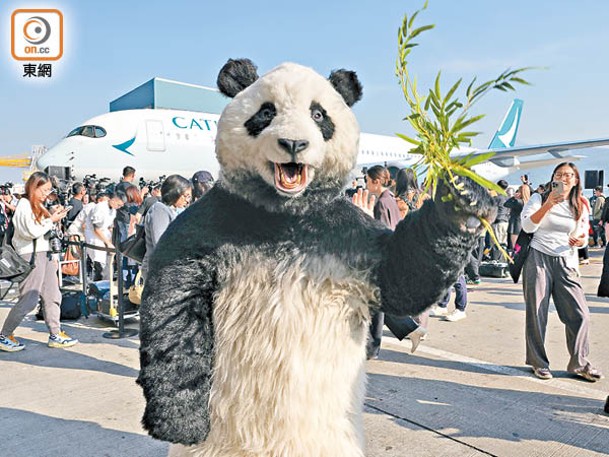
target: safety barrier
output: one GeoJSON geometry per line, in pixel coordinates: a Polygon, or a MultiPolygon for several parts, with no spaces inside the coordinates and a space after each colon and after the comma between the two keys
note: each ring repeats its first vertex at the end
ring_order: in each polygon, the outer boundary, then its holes
{"type": "MultiPolygon", "coordinates": [[[[88,280],[86,264],[87,254],[87,249],[102,251],[107,253],[107,263],[109,270],[110,282],[110,308],[114,302],[115,291],[117,296],[118,330],[112,330],[103,334],[105,338],[117,339],[129,337],[137,335],[138,330],[125,327],[124,279],[123,274],[123,259],[124,257],[116,247],[111,248],[98,246],[81,241],[79,237],[78,241],[67,241],[68,246],[78,246],[81,252],[80,265],[80,279],[82,286],[82,291],[87,297],[88,289],[88,280]],[[116,288],[114,287],[113,274],[113,262],[116,258],[117,284],[116,288]]],[[[61,285],[63,278],[61,265],[67,263],[64,261],[60,261],[59,278],[61,285]]]]}

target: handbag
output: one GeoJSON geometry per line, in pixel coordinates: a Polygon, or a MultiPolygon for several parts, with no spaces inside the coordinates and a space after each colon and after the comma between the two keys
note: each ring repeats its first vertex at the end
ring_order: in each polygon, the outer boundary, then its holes
{"type": "Polygon", "coordinates": [[[141,270],[139,270],[135,277],[134,282],[129,288],[128,293],[128,297],[130,302],[136,305],[140,305],[141,303],[144,286],[144,280],[141,274],[141,270]]]}
{"type": "Polygon", "coordinates": [[[512,263],[509,263],[509,272],[515,284],[517,283],[530,250],[530,243],[533,237],[533,233],[528,233],[523,230],[521,230],[514,245],[512,263]]]}
{"type": "Polygon", "coordinates": [[[136,229],[135,233],[119,244],[119,250],[122,255],[139,263],[142,263],[146,250],[145,227],[142,225],[136,225],[136,229]]]}
{"type": "Polygon", "coordinates": [[[81,257],[78,251],[76,246],[72,245],[68,245],[66,252],[64,256],[62,267],[62,274],[69,276],[78,276],[80,271],[80,259],[81,257]]]}
{"type": "Polygon", "coordinates": [[[0,247],[0,279],[10,281],[13,283],[18,283],[27,278],[35,266],[36,240],[33,240],[34,248],[29,262],[19,255],[14,249],[8,241],[9,237],[7,232],[0,247]]]}

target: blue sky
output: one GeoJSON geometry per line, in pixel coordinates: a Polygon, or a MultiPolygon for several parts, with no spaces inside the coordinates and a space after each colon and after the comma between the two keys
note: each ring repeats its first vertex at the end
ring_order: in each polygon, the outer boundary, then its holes
{"type": "MultiPolygon", "coordinates": [[[[285,60],[307,65],[326,75],[336,67],[356,70],[364,87],[364,99],[353,108],[364,132],[386,134],[411,133],[402,119],[408,112],[394,74],[397,30],[404,14],[419,9],[424,0],[338,1],[188,1],[32,1],[10,0],[0,3],[0,130],[0,156],[28,152],[33,144],[53,145],[73,128],[92,116],[107,112],[110,101],[155,76],[214,87],[218,71],[229,57],[251,57],[262,74],[285,60]],[[56,65],[51,79],[24,80],[21,65],[10,56],[10,15],[16,8],[58,8],[64,13],[66,34],[64,58],[56,65]]],[[[609,2],[585,0],[579,2],[560,0],[513,0],[509,2],[482,0],[432,0],[418,24],[436,23],[436,29],[423,35],[411,58],[411,72],[418,76],[420,87],[428,87],[440,69],[447,87],[461,76],[467,81],[477,74],[480,81],[491,79],[508,67],[537,66],[548,68],[526,75],[534,86],[518,88],[517,96],[526,100],[517,143],[528,144],[609,136],[607,104],[609,100],[609,61],[607,47],[609,40],[609,2]]],[[[474,140],[474,146],[485,148],[514,95],[495,91],[478,105],[477,112],[488,114],[476,127],[484,133],[474,140]]],[[[0,180],[19,178],[21,171],[0,169],[0,180]]]]}

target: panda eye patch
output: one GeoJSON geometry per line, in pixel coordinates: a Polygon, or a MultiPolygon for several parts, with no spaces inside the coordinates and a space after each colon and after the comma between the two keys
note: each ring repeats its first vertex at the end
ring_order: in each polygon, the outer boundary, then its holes
{"type": "Polygon", "coordinates": [[[244,123],[249,135],[256,137],[266,128],[270,125],[277,113],[276,108],[274,104],[269,102],[264,102],[261,106],[257,112],[244,123]]]}
{"type": "Polygon", "coordinates": [[[325,141],[330,140],[333,136],[335,128],[334,124],[324,108],[317,102],[311,102],[310,109],[311,117],[317,124],[320,130],[325,141]]]}

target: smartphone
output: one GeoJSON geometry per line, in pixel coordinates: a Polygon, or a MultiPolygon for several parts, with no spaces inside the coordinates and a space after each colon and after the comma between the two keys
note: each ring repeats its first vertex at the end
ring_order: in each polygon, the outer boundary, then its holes
{"type": "Polygon", "coordinates": [[[563,194],[564,192],[564,183],[561,181],[552,181],[552,191],[557,194],[563,194]]]}
{"type": "Polygon", "coordinates": [[[72,208],[73,210],[73,206],[71,205],[69,205],[65,207],[64,210],[65,211],[69,212],[72,208]]]}

